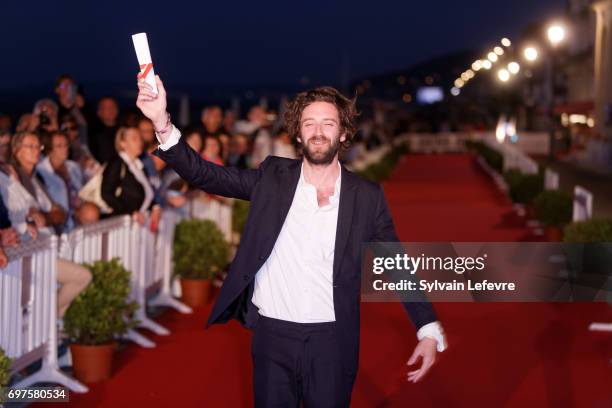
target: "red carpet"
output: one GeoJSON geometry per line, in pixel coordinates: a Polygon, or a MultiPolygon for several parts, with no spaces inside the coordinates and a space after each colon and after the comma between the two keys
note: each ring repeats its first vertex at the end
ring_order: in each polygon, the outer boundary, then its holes
{"type": "MultiPolygon", "coordinates": [[[[450,348],[440,355],[430,374],[419,384],[406,383],[403,379],[406,371],[405,363],[416,343],[415,332],[401,306],[397,304],[362,304],[362,340],[360,369],[353,395],[353,407],[542,407],[612,407],[612,334],[587,332],[587,326],[591,320],[612,321],[612,308],[606,304],[583,304],[437,303],[435,307],[447,333],[450,348]]],[[[88,395],[71,394],[71,405],[87,407],[116,407],[123,406],[238,407],[251,406],[250,332],[233,323],[205,331],[203,327],[209,312],[209,307],[189,316],[166,311],[158,320],[173,332],[169,337],[150,336],[159,344],[156,349],[148,350],[129,345],[118,354],[113,379],[103,384],[93,385],[88,395]]],[[[535,239],[512,213],[510,203],[475,165],[471,157],[463,155],[438,155],[434,156],[407,156],[384,187],[401,239],[407,241],[526,241],[535,239]]]]}

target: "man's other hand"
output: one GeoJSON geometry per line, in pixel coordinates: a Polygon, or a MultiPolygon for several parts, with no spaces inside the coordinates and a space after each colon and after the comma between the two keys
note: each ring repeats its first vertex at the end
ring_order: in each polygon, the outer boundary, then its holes
{"type": "Polygon", "coordinates": [[[415,383],[421,380],[427,373],[435,361],[437,352],[436,348],[437,344],[436,340],[429,337],[424,337],[417,345],[412,355],[407,363],[408,366],[415,364],[420,357],[422,361],[421,367],[416,370],[408,372],[407,380],[415,383]]]}

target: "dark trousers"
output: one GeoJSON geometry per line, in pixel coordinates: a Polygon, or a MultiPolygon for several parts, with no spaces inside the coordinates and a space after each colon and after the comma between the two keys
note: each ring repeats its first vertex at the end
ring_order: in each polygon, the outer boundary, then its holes
{"type": "Polygon", "coordinates": [[[317,323],[296,323],[260,316],[253,332],[252,344],[254,397],[255,407],[267,408],[276,407],[299,407],[302,402],[305,408],[348,407],[355,376],[344,372],[340,354],[335,322],[317,323]]]}

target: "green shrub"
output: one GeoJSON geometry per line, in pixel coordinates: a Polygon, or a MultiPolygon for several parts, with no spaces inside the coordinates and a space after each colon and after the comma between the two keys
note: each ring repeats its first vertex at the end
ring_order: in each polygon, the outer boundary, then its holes
{"type": "Polygon", "coordinates": [[[466,149],[476,151],[482,143],[476,141],[470,140],[466,140],[464,143],[466,149]]]}
{"type": "Polygon", "coordinates": [[[537,218],[543,223],[548,226],[557,226],[559,227],[572,221],[573,199],[571,195],[565,192],[558,190],[550,190],[548,191],[544,191],[537,196],[534,202],[537,218]]]}
{"type": "Polygon", "coordinates": [[[503,155],[496,151],[487,147],[482,153],[483,157],[489,166],[495,170],[500,174],[503,170],[503,155]]]}
{"type": "Polygon", "coordinates": [[[570,242],[586,243],[589,242],[612,242],[612,219],[592,219],[585,221],[572,223],[566,226],[564,230],[564,242],[570,242]]]}
{"type": "Polygon", "coordinates": [[[232,216],[232,230],[235,232],[242,233],[246,224],[247,219],[250,206],[250,203],[247,201],[235,199],[233,203],[232,216]]]}
{"type": "Polygon", "coordinates": [[[222,233],[216,225],[211,220],[204,220],[195,219],[181,221],[176,227],[173,248],[174,273],[182,278],[189,279],[212,279],[216,273],[227,265],[229,254],[229,245],[225,240],[222,233]]]}
{"type": "Polygon", "coordinates": [[[520,183],[522,179],[523,175],[519,170],[515,169],[512,169],[508,170],[503,173],[503,177],[510,190],[511,191],[517,187],[520,183]]]}
{"type": "Polygon", "coordinates": [[[535,198],[544,190],[544,184],[543,177],[538,174],[531,174],[527,175],[523,174],[519,177],[513,174],[512,178],[513,178],[512,182],[515,183],[513,187],[510,187],[510,196],[513,202],[525,204],[532,203],[535,198]]]}
{"type": "Polygon", "coordinates": [[[10,379],[10,371],[12,360],[6,356],[4,351],[0,346],[0,404],[1,402],[2,395],[1,393],[4,387],[8,386],[10,379]]]}
{"type": "Polygon", "coordinates": [[[88,286],[71,304],[64,317],[64,329],[71,342],[86,345],[98,345],[107,344],[113,341],[115,337],[125,334],[129,329],[135,327],[137,322],[133,317],[135,312],[139,307],[137,303],[128,299],[131,291],[130,284],[130,273],[121,264],[118,259],[114,258],[110,261],[97,261],[90,265],[84,265],[92,272],[92,281],[88,286]]]}
{"type": "Polygon", "coordinates": [[[465,144],[466,148],[473,151],[482,157],[490,167],[500,173],[503,171],[503,165],[504,163],[502,154],[481,142],[477,141],[466,141],[465,144]]]}

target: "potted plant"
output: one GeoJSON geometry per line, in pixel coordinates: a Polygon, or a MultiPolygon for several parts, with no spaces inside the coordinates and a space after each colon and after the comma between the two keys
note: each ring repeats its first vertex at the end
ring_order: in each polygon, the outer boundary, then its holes
{"type": "Polygon", "coordinates": [[[4,392],[4,388],[8,385],[11,377],[10,370],[12,362],[10,358],[5,354],[4,350],[0,346],[0,404],[2,404],[2,400],[4,392]]]}
{"type": "Polygon", "coordinates": [[[519,170],[515,169],[509,169],[503,173],[504,180],[508,186],[512,200],[515,201],[515,197],[513,195],[517,187],[520,183],[522,179],[523,175],[519,170]]]}
{"type": "Polygon", "coordinates": [[[573,203],[572,196],[565,192],[557,190],[551,190],[540,193],[535,199],[534,204],[537,218],[546,226],[546,233],[549,241],[558,242],[562,240],[562,227],[571,221],[572,217],[573,203]]]}
{"type": "Polygon", "coordinates": [[[228,264],[229,246],[218,227],[210,220],[193,219],[181,221],[176,227],[173,248],[174,274],[181,277],[182,301],[188,305],[194,307],[203,306],[208,302],[210,295],[212,278],[228,264]]]}
{"type": "Polygon", "coordinates": [[[92,281],[88,286],[71,304],[64,317],[64,330],[70,342],[75,377],[84,382],[89,383],[101,381],[111,376],[113,355],[116,348],[115,338],[126,333],[130,329],[136,326],[137,322],[133,317],[138,307],[137,303],[129,300],[130,290],[130,273],[121,264],[118,259],[114,258],[110,261],[98,261],[90,265],[85,265],[92,273],[92,281]]]}
{"type": "Polygon", "coordinates": [[[513,184],[510,188],[510,195],[513,202],[524,204],[527,212],[527,216],[530,220],[536,217],[535,210],[533,203],[534,199],[543,191],[543,177],[539,174],[523,174],[519,176],[515,175],[510,179],[513,184]]]}
{"type": "Polygon", "coordinates": [[[564,230],[564,242],[588,243],[589,242],[612,242],[612,219],[598,219],[596,218],[585,221],[572,223],[567,225],[564,230]]]}

